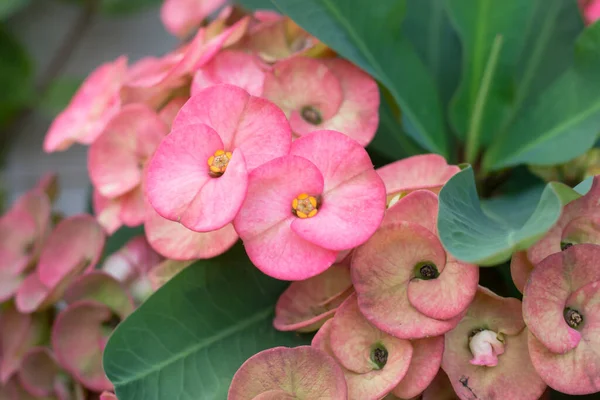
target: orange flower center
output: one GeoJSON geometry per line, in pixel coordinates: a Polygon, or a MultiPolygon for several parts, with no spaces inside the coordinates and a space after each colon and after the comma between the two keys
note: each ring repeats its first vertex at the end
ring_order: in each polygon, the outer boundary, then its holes
{"type": "Polygon", "coordinates": [[[227,152],[223,150],[217,150],[213,155],[209,157],[207,161],[209,166],[209,174],[214,177],[218,177],[222,175],[226,170],[228,164],[232,156],[232,152],[227,152]]]}
{"type": "Polygon", "coordinates": [[[316,197],[309,195],[305,193],[302,193],[295,198],[292,202],[292,213],[298,217],[303,219],[308,218],[314,217],[318,211],[318,202],[316,197]]]}

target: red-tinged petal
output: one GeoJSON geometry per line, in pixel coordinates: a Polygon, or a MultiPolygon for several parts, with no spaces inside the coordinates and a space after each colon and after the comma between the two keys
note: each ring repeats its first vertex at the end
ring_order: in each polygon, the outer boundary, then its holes
{"type": "MultiPolygon", "coordinates": [[[[338,58],[331,58],[322,61],[338,79],[341,85],[343,96],[343,100],[336,114],[318,124],[318,129],[329,129],[338,131],[357,141],[363,147],[368,145],[375,135],[379,122],[379,107],[380,99],[378,86],[373,78],[346,60],[338,58]]],[[[316,126],[302,118],[301,112],[292,112],[290,122],[295,133],[303,135],[314,130],[316,126]]]]}
{"type": "Polygon", "coordinates": [[[179,111],[183,106],[189,99],[189,97],[184,96],[180,96],[172,99],[159,111],[159,116],[170,128],[176,116],[179,111]]]}
{"type": "Polygon", "coordinates": [[[105,241],[103,230],[93,217],[86,215],[79,215],[62,220],[55,228],[46,242],[41,254],[37,271],[40,281],[48,288],[54,288],[60,283],[84,271],[93,269],[100,258],[105,241]]]}
{"type": "Polygon", "coordinates": [[[17,371],[20,368],[23,358],[29,350],[40,344],[47,339],[48,322],[48,316],[45,314],[25,314],[19,313],[14,307],[5,307],[0,316],[0,353],[3,355],[0,359],[0,382],[5,384],[17,371]]]}
{"type": "Polygon", "coordinates": [[[291,230],[290,225],[296,217],[291,213],[293,200],[301,193],[320,194],[323,190],[323,178],[316,166],[304,158],[295,156],[288,156],[275,159],[254,170],[250,175],[246,199],[242,208],[233,222],[236,230],[244,242],[246,251],[254,264],[268,275],[285,280],[303,280],[319,274],[332,265],[336,257],[336,252],[322,248],[303,239],[291,230]]]}
{"type": "Polygon", "coordinates": [[[23,388],[33,396],[38,397],[51,396],[54,392],[61,371],[50,349],[43,347],[35,347],[27,352],[23,360],[18,373],[18,379],[23,388]]]}
{"type": "Polygon", "coordinates": [[[274,324],[275,328],[282,331],[292,331],[307,332],[316,331],[328,318],[332,317],[338,307],[352,292],[352,283],[350,277],[350,271],[348,265],[335,264],[322,273],[318,275],[303,281],[293,282],[280,297],[276,306],[274,324]]]}
{"type": "Polygon", "coordinates": [[[521,315],[521,305],[518,299],[501,297],[484,288],[480,288],[465,317],[456,328],[445,335],[445,350],[441,366],[447,374],[455,390],[461,399],[471,399],[475,394],[479,398],[517,398],[525,400],[534,400],[539,399],[546,387],[531,364],[527,348],[527,333],[521,315]],[[484,367],[471,363],[475,354],[471,353],[470,345],[476,334],[483,331],[490,331],[496,333],[498,338],[503,342],[504,352],[498,355],[497,365],[484,367]]]}
{"type": "Polygon", "coordinates": [[[471,289],[474,273],[467,266],[468,285],[461,290],[462,280],[458,286],[450,284],[460,278],[460,274],[455,267],[451,258],[446,261],[446,253],[435,235],[419,225],[408,222],[398,222],[379,229],[368,242],[355,250],[352,259],[352,280],[356,289],[361,310],[369,320],[379,328],[397,337],[414,339],[441,335],[456,326],[464,311],[459,308],[468,306],[467,298],[472,297],[476,288],[471,289]],[[426,280],[418,275],[423,265],[434,265],[439,275],[435,278],[426,280]],[[421,285],[428,285],[441,278],[440,283],[433,284],[437,292],[432,293],[410,286],[421,285]],[[450,275],[442,278],[448,267],[450,275]],[[429,315],[423,314],[419,309],[426,311],[429,315]]]}
{"type": "MultiPolygon", "coordinates": [[[[342,371],[332,358],[323,352],[309,346],[301,346],[293,348],[278,347],[260,352],[246,361],[235,374],[228,393],[228,400],[252,400],[263,393],[273,391],[282,391],[294,398],[316,399],[323,398],[334,400],[347,400],[347,390],[342,371]]],[[[274,398],[270,393],[266,398],[274,398]]]]}
{"type": "Polygon", "coordinates": [[[107,235],[111,235],[119,229],[123,224],[120,218],[121,204],[118,198],[116,199],[109,199],[103,196],[96,190],[93,191],[92,203],[95,215],[98,222],[103,228],[107,235]]]}
{"type": "Polygon", "coordinates": [[[251,96],[261,96],[263,91],[263,84],[265,77],[265,72],[266,68],[262,64],[261,60],[255,56],[241,51],[226,50],[221,52],[208,63],[196,72],[192,82],[191,91],[192,97],[204,89],[219,84],[230,84],[241,88],[247,91],[251,96]]]}
{"type": "Polygon", "coordinates": [[[201,232],[209,232],[220,229],[231,223],[240,210],[245,198],[248,182],[248,172],[244,154],[240,149],[235,149],[224,174],[218,178],[210,179],[201,187],[181,217],[180,221],[182,225],[194,231],[201,232]]]}
{"type": "Polygon", "coordinates": [[[192,261],[179,261],[175,260],[167,259],[155,267],[149,272],[148,277],[150,281],[152,289],[156,291],[181,271],[190,265],[191,265],[192,261]]]}
{"type": "Polygon", "coordinates": [[[225,4],[226,0],[210,0],[206,1],[190,0],[166,0],[163,4],[161,10],[161,20],[168,31],[175,36],[184,37],[192,30],[203,22],[203,20],[209,16],[220,7],[225,4]]]}
{"type": "Polygon", "coordinates": [[[49,152],[66,150],[75,142],[86,144],[91,144],[100,134],[109,120],[117,113],[121,103],[119,93],[125,77],[127,65],[127,58],[123,56],[112,62],[103,64],[90,74],[74,96],[66,109],[58,115],[50,127],[44,142],[44,151],[49,152]]]}
{"type": "MultiPolygon", "coordinates": [[[[22,283],[24,279],[20,274],[16,275],[10,272],[0,270],[0,302],[4,302],[8,300],[15,295],[22,283]]],[[[0,251],[0,257],[4,257],[4,253],[0,251]]]]}
{"type": "Polygon", "coordinates": [[[113,198],[123,195],[141,184],[143,172],[142,168],[147,159],[151,157],[163,138],[168,132],[168,127],[151,108],[142,104],[130,104],[122,108],[109,122],[103,132],[90,147],[88,159],[88,168],[93,185],[103,197],[113,198]]]}
{"type": "Polygon", "coordinates": [[[57,316],[52,331],[52,345],[60,365],[76,378],[82,385],[91,390],[95,391],[112,390],[112,385],[104,373],[102,366],[102,355],[107,338],[102,325],[110,320],[112,316],[111,309],[100,303],[90,300],[82,300],[72,304],[57,316]]]}
{"type": "Polygon", "coordinates": [[[425,390],[432,382],[440,369],[444,348],[444,336],[438,336],[411,341],[413,348],[412,356],[409,368],[405,376],[393,390],[393,394],[403,399],[409,399],[417,396],[425,390]]]}
{"type": "Polygon", "coordinates": [[[188,260],[212,258],[225,252],[237,241],[238,236],[231,223],[220,229],[210,232],[195,232],[190,230],[179,223],[165,219],[159,215],[153,210],[149,208],[145,228],[146,237],[152,248],[160,254],[170,259],[183,261],[188,260]]]}
{"type": "Polygon", "coordinates": [[[223,143],[218,134],[207,125],[195,124],[183,128],[175,129],[163,140],[149,163],[146,180],[146,193],[150,202],[156,211],[165,218],[176,221],[181,217],[200,189],[210,180],[208,160],[217,150],[223,150],[223,143]]]}
{"type": "Polygon", "coordinates": [[[113,277],[102,271],[93,271],[89,273],[81,276],[70,285],[63,295],[63,300],[70,304],[82,300],[93,300],[109,307],[111,311],[123,319],[134,310],[134,304],[132,299],[120,282],[113,277]]]}
{"type": "Polygon", "coordinates": [[[118,251],[106,258],[102,267],[102,270],[115,278],[121,283],[129,284],[140,277],[145,275],[155,266],[160,263],[163,259],[160,255],[155,252],[146,239],[144,235],[140,235],[131,239],[118,251]]]}
{"type": "Polygon", "coordinates": [[[406,193],[421,189],[426,189],[438,193],[442,186],[454,175],[461,170],[458,166],[448,165],[444,157],[436,154],[427,154],[414,156],[400,160],[376,170],[385,183],[387,193],[390,197],[400,193],[406,193]]]}
{"type": "Polygon", "coordinates": [[[511,275],[513,282],[516,288],[522,293],[529,277],[534,268],[534,266],[528,258],[526,251],[520,251],[513,254],[511,261],[510,267],[511,275]]]}
{"type": "Polygon", "coordinates": [[[100,394],[100,400],[118,400],[118,399],[114,393],[108,392],[104,392],[100,394]]]}
{"type": "Polygon", "coordinates": [[[570,327],[565,318],[565,309],[572,307],[577,310],[578,302],[570,296],[586,285],[600,281],[600,271],[597,267],[597,261],[600,257],[600,247],[588,244],[574,246],[562,252],[549,256],[537,265],[525,287],[523,301],[523,316],[531,332],[551,351],[555,353],[564,353],[577,347],[582,339],[583,331],[570,327]]]}
{"type": "Polygon", "coordinates": [[[596,216],[587,216],[575,218],[568,223],[562,232],[561,243],[568,244],[579,244],[588,243],[600,245],[600,215],[596,216]]]}
{"type": "Polygon", "coordinates": [[[438,198],[436,194],[426,190],[416,190],[401,198],[388,208],[382,223],[382,227],[402,221],[414,223],[418,224],[435,234],[437,233],[438,198]]]}
{"type": "Polygon", "coordinates": [[[173,123],[174,129],[181,129],[187,125],[200,123],[208,125],[215,130],[223,141],[223,150],[230,151],[240,149],[244,155],[249,171],[277,157],[288,155],[291,143],[291,131],[285,116],[279,108],[267,100],[252,96],[239,87],[224,84],[210,87],[201,91],[190,98],[178,114],[173,123]]]}
{"type": "Polygon", "coordinates": [[[141,225],[145,222],[146,212],[146,208],[149,207],[141,185],[140,185],[116,199],[120,206],[119,213],[119,219],[125,226],[134,227],[141,225]]]}
{"type": "Polygon", "coordinates": [[[290,59],[278,62],[266,76],[264,83],[264,89],[263,96],[278,105],[291,120],[294,133],[302,135],[321,127],[317,120],[325,121],[337,114],[344,99],[343,89],[339,79],[327,66],[323,61],[304,57],[295,57],[290,59]],[[307,131],[304,124],[298,127],[292,123],[300,118],[305,107],[311,107],[321,117],[313,120],[313,128],[307,131]]]}
{"type": "Polygon", "coordinates": [[[448,377],[444,371],[440,369],[438,373],[435,378],[429,386],[423,393],[422,400],[460,400],[460,399],[455,392],[450,382],[448,377]]]}

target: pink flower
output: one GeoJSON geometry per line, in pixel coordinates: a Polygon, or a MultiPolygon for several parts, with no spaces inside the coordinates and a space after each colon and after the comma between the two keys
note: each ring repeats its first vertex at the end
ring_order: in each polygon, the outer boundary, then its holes
{"type": "Polygon", "coordinates": [[[578,244],[558,253],[552,254],[539,263],[533,271],[524,289],[523,306],[523,316],[530,332],[528,342],[532,361],[535,368],[545,382],[554,389],[564,393],[577,395],[593,393],[600,391],[600,356],[597,351],[600,346],[600,301],[600,270],[597,263],[600,258],[600,246],[589,244],[578,244]]]}
{"type": "Polygon", "coordinates": [[[584,15],[586,24],[591,24],[600,18],[600,1],[596,0],[578,0],[581,9],[584,15]]]}
{"type": "Polygon", "coordinates": [[[98,219],[110,234],[123,223],[128,226],[136,226],[142,224],[145,218],[145,209],[142,185],[145,165],[168,132],[168,127],[153,110],[142,104],[132,104],[126,106],[109,122],[104,131],[91,146],[88,155],[88,170],[95,189],[94,202],[98,219]]]}
{"type": "Polygon", "coordinates": [[[338,132],[332,131],[316,131],[294,142],[288,156],[275,159],[254,170],[250,175],[246,200],[234,223],[236,230],[244,242],[245,248],[252,262],[265,273],[278,279],[291,280],[303,280],[319,274],[332,265],[339,251],[350,249],[364,243],[375,231],[381,222],[385,209],[385,187],[374,170],[369,156],[359,143],[338,132]]]}
{"type": "Polygon", "coordinates": [[[301,136],[318,129],[332,129],[343,133],[365,146],[373,139],[378,125],[379,90],[376,83],[370,76],[347,61],[339,58],[318,60],[302,57],[295,57],[275,64],[271,72],[266,75],[263,96],[280,106],[288,117],[293,131],[296,135],[301,136]]]}
{"type": "Polygon", "coordinates": [[[350,277],[350,269],[348,265],[334,264],[322,273],[306,280],[293,282],[280,297],[277,303],[275,311],[274,328],[283,331],[295,330],[301,332],[308,332],[315,331],[323,325],[326,320],[332,317],[339,306],[353,291],[352,283],[350,277]]]}
{"type": "Polygon", "coordinates": [[[179,37],[186,37],[194,28],[199,27],[203,20],[227,2],[224,0],[164,0],[161,10],[161,19],[166,29],[172,34],[179,37]]]}
{"type": "Polygon", "coordinates": [[[250,94],[254,96],[261,96],[263,92],[263,85],[265,77],[266,66],[256,56],[239,51],[226,50],[219,53],[209,62],[198,70],[195,74],[192,83],[191,90],[191,94],[194,95],[206,88],[218,84],[231,84],[243,88],[250,94]]]}
{"type": "Polygon", "coordinates": [[[352,277],[361,310],[369,321],[382,330],[397,337],[411,339],[440,335],[456,327],[476,293],[479,274],[478,267],[458,261],[442,247],[437,231],[438,197],[430,191],[418,190],[402,198],[388,210],[381,227],[366,243],[354,251],[352,259],[352,277]]]}
{"type": "Polygon", "coordinates": [[[445,349],[442,362],[442,367],[450,379],[453,387],[460,399],[471,399],[475,397],[482,399],[507,399],[538,400],[546,388],[545,384],[536,372],[529,358],[527,340],[528,331],[521,316],[521,302],[513,298],[503,298],[482,287],[478,291],[466,314],[457,327],[445,335],[445,349]]]}
{"type": "Polygon", "coordinates": [[[345,377],[348,388],[348,400],[378,400],[394,389],[403,379],[407,374],[413,353],[412,344],[407,340],[395,338],[381,331],[369,323],[359,311],[355,295],[352,295],[341,305],[334,318],[326,322],[313,339],[312,346],[321,350],[332,356],[340,365],[345,377]]]}
{"type": "Polygon", "coordinates": [[[343,374],[332,358],[323,352],[309,346],[301,346],[294,348],[279,347],[262,351],[248,359],[239,369],[234,376],[227,396],[227,400],[242,400],[263,399],[268,400],[301,398],[310,399],[347,400],[347,390],[343,374]]]}
{"type": "Polygon", "coordinates": [[[250,95],[242,89],[229,85],[218,85],[206,89],[191,98],[179,112],[173,124],[173,130],[161,143],[149,164],[147,179],[147,196],[154,209],[162,216],[170,220],[180,222],[190,230],[205,232],[220,229],[232,221],[239,210],[245,198],[249,172],[266,162],[288,153],[291,140],[289,126],[282,112],[272,103],[250,95]]]}
{"type": "Polygon", "coordinates": [[[146,237],[152,248],[160,254],[173,260],[177,260],[181,261],[212,258],[225,252],[234,245],[239,238],[231,223],[219,229],[209,232],[197,232],[190,230],[178,222],[168,220],[162,217],[149,207],[145,228],[146,237]]]}
{"type": "Polygon", "coordinates": [[[127,58],[123,56],[112,62],[103,64],[90,74],[74,96],[66,109],[57,116],[49,129],[44,142],[44,151],[51,152],[66,150],[75,142],[83,144],[91,144],[100,134],[108,122],[118,111],[121,105],[120,92],[126,74],[127,58]]]}
{"type": "Polygon", "coordinates": [[[409,157],[392,163],[378,169],[377,172],[385,183],[388,201],[388,205],[391,206],[401,197],[415,190],[426,189],[438,194],[444,184],[454,175],[461,170],[458,166],[448,165],[444,157],[436,154],[426,154],[409,157]]]}

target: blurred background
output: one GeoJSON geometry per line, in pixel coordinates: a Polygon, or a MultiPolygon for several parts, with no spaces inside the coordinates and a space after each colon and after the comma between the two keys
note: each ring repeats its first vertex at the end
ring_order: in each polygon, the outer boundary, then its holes
{"type": "Polygon", "coordinates": [[[162,54],[176,46],[178,40],[166,32],[158,17],[161,0],[16,0],[0,0],[0,176],[1,204],[4,209],[17,197],[33,186],[44,173],[55,171],[59,176],[62,193],[55,208],[69,215],[84,212],[88,206],[90,187],[86,163],[87,147],[76,145],[64,152],[45,154],[42,149],[44,136],[54,116],[65,107],[78,86],[89,73],[100,64],[126,54],[131,62],[145,56],[162,54]]]}

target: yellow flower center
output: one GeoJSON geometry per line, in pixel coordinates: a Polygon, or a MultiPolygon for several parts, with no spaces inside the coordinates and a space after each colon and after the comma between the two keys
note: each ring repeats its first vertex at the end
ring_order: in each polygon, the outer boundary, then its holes
{"type": "Polygon", "coordinates": [[[318,211],[318,202],[316,197],[303,193],[298,196],[292,201],[292,213],[298,217],[303,219],[308,218],[314,217],[318,211]]]}
{"type": "Polygon", "coordinates": [[[209,174],[214,177],[218,177],[222,175],[226,170],[228,164],[232,156],[232,152],[226,152],[223,150],[218,150],[207,160],[209,167],[209,174]]]}

